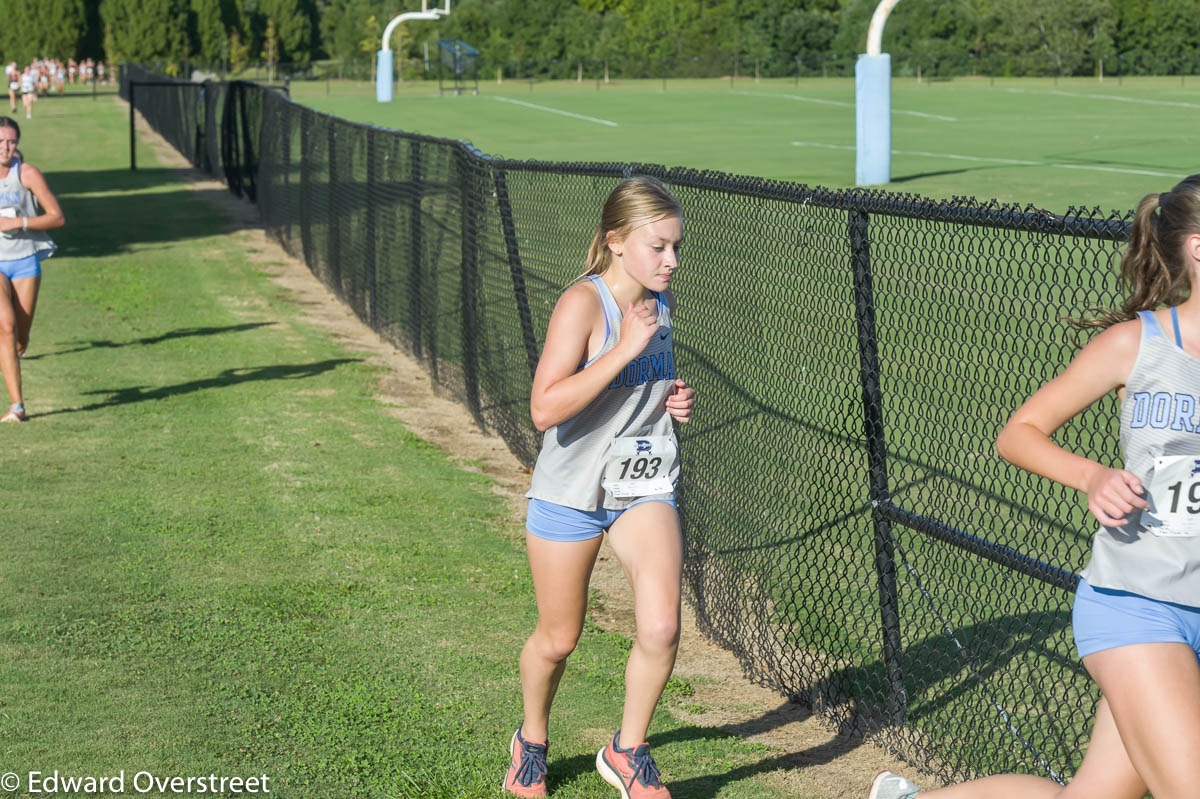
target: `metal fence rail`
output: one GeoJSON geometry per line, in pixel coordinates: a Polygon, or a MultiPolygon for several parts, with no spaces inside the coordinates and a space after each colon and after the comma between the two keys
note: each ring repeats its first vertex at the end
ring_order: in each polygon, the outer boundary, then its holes
{"type": "MultiPolygon", "coordinates": [[[[1016,405],[1066,364],[1079,342],[1061,320],[1118,300],[1114,257],[1128,234],[1128,218],[1081,211],[1059,217],[1036,209],[861,190],[842,191],[652,165],[527,162],[488,157],[464,143],[370,127],[316,112],[252,83],[207,84],[204,114],[181,108],[193,87],[137,87],[137,109],[186,154],[259,204],[266,228],[384,337],[407,350],[529,465],[541,441],[527,414],[532,376],[554,301],[578,273],[602,199],[625,174],[654,174],[672,187],[684,206],[687,243],[678,282],[677,364],[700,398],[693,422],[680,430],[685,466],[679,501],[687,538],[685,586],[706,634],[738,654],[748,676],[812,708],[843,733],[871,738],[938,778],[952,781],[997,771],[1024,771],[1062,779],[1079,765],[1097,695],[1076,657],[1069,632],[1071,597],[1094,527],[1074,492],[1007,465],[992,452],[995,435],[1016,405]]],[[[1058,434],[1065,446],[1105,462],[1118,462],[1114,400],[1087,410],[1058,434]]],[[[124,81],[161,78],[126,66],[124,81]]]]}

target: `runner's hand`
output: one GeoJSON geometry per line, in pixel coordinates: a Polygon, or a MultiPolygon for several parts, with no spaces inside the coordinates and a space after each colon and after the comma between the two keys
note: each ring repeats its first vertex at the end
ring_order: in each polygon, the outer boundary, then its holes
{"type": "Polygon", "coordinates": [[[673,419],[680,423],[687,423],[690,419],[691,411],[695,401],[695,393],[694,389],[686,385],[685,381],[676,378],[671,392],[666,399],[666,409],[673,419]]]}
{"type": "Polygon", "coordinates": [[[1149,504],[1142,496],[1144,492],[1141,482],[1138,477],[1128,471],[1121,469],[1102,468],[1087,483],[1088,507],[1097,520],[1106,527],[1120,527],[1128,522],[1128,516],[1135,508],[1142,509],[1148,508],[1149,504]]]}
{"type": "Polygon", "coordinates": [[[626,347],[629,358],[636,358],[646,347],[659,328],[656,309],[652,302],[648,300],[638,303],[630,303],[623,316],[620,332],[620,344],[626,347]]]}

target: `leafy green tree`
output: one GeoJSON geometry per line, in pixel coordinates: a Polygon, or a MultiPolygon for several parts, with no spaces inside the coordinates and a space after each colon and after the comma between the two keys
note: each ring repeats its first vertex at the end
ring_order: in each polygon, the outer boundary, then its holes
{"type": "Polygon", "coordinates": [[[85,10],[82,0],[5,0],[3,7],[4,24],[0,26],[0,50],[6,61],[15,60],[24,65],[42,56],[65,60],[80,55],[80,46],[85,33],[85,10]]]}
{"type": "Polygon", "coordinates": [[[1149,71],[1171,73],[1182,70],[1194,71],[1200,51],[1200,5],[1194,0],[1111,0],[1114,12],[1114,27],[1110,52],[1124,54],[1129,66],[1149,71]]]}
{"type": "Polygon", "coordinates": [[[244,31],[245,22],[236,0],[191,0],[192,16],[194,24],[193,44],[192,49],[201,60],[209,64],[219,64],[227,61],[229,57],[229,30],[234,27],[244,31]]]}
{"type": "Polygon", "coordinates": [[[1067,75],[1089,71],[1095,57],[1111,47],[1113,24],[1112,8],[1108,0],[1059,0],[1050,4],[1037,0],[1007,0],[995,6],[997,25],[993,40],[1001,52],[1027,54],[1034,57],[1023,70],[1028,74],[1052,74],[1067,75]]]}
{"type": "Polygon", "coordinates": [[[188,8],[187,0],[102,0],[101,15],[104,23],[112,27],[115,50],[126,60],[137,62],[169,61],[176,62],[188,58],[190,48],[187,33],[188,8]]]}
{"type": "Polygon", "coordinates": [[[230,29],[229,38],[229,67],[232,74],[236,75],[240,74],[248,67],[250,60],[250,45],[243,38],[239,29],[235,27],[230,29]]]}
{"type": "Polygon", "coordinates": [[[360,48],[362,52],[366,54],[367,58],[372,58],[381,46],[381,38],[383,29],[383,25],[379,22],[374,14],[370,14],[363,27],[365,36],[360,43],[360,48]]]}
{"type": "Polygon", "coordinates": [[[776,50],[792,55],[821,54],[829,53],[838,30],[837,18],[832,11],[794,8],[779,16],[776,31],[776,50]]]}
{"type": "Polygon", "coordinates": [[[313,50],[313,20],[301,0],[259,0],[257,12],[259,18],[254,27],[256,31],[260,31],[261,38],[265,39],[269,19],[273,20],[278,38],[278,48],[280,60],[289,62],[306,63],[311,59],[313,50]]]}
{"type": "Polygon", "coordinates": [[[103,41],[104,55],[107,62],[114,65],[126,60],[123,55],[117,48],[115,37],[112,28],[112,24],[105,25],[105,33],[103,41]]]}
{"type": "Polygon", "coordinates": [[[279,62],[279,38],[277,34],[274,19],[268,18],[262,53],[260,55],[261,60],[267,64],[269,68],[269,79],[274,81],[274,76],[275,70],[279,62]]]}

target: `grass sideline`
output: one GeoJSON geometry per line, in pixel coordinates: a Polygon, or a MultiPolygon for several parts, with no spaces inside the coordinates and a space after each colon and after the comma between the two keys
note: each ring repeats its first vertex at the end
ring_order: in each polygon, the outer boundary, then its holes
{"type": "MultiPolygon", "coordinates": [[[[159,776],[268,776],[276,796],[462,797],[495,794],[508,733],[520,714],[516,653],[533,620],[532,594],[521,544],[486,479],[457,469],[442,452],[403,430],[373,396],[379,370],[305,321],[303,308],[246,258],[246,237],[142,147],[144,170],[127,172],[124,113],[112,103],[71,97],[39,103],[35,119],[23,126],[23,151],[45,171],[68,216],[59,254],[49,262],[25,373],[31,423],[0,429],[8,438],[0,462],[8,481],[0,502],[6,529],[0,543],[0,692],[0,770],[98,777],[147,771],[159,776]]],[[[551,777],[563,798],[611,795],[592,767],[593,752],[618,719],[626,639],[589,624],[557,705],[551,777]]],[[[684,725],[663,711],[651,731],[658,758],[679,797],[790,796],[771,776],[769,750],[716,729],[684,725]]],[[[664,702],[686,701],[690,686],[676,680],[664,702]]]]}
{"type": "MultiPolygon", "coordinates": [[[[749,79],[667,80],[643,80],[611,84],[480,80],[480,96],[438,96],[436,83],[400,84],[392,104],[377,104],[372,83],[343,81],[293,82],[290,93],[297,101],[347,119],[437,136],[466,139],[489,155],[545,160],[642,162],[751,175],[837,188],[854,185],[855,133],[853,79],[749,79]]],[[[892,80],[893,138],[892,182],[885,189],[939,198],[966,196],[1028,204],[1062,213],[1071,205],[1127,210],[1149,191],[1163,191],[1198,168],[1192,120],[1200,104],[1195,95],[1196,79],[1164,78],[991,79],[979,77],[930,82],[898,77],[892,80]]]]}

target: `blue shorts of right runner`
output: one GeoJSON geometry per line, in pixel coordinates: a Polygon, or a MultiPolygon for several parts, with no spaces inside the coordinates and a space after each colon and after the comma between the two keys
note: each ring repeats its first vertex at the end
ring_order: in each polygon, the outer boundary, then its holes
{"type": "Polygon", "coordinates": [[[40,266],[41,259],[35,254],[20,259],[10,260],[0,260],[0,273],[12,280],[41,276],[42,272],[40,266]]]}
{"type": "Polygon", "coordinates": [[[1120,646],[1149,643],[1183,643],[1191,647],[1200,659],[1200,608],[1157,600],[1134,593],[1111,589],[1093,587],[1081,579],[1077,588],[1073,607],[1072,622],[1075,641],[1080,657],[1120,646]]]}
{"type": "Polygon", "coordinates": [[[526,529],[535,536],[547,540],[563,542],[584,541],[601,536],[626,510],[646,502],[663,502],[675,507],[675,499],[641,499],[623,510],[611,510],[600,508],[594,511],[585,511],[537,499],[530,499],[527,512],[526,529]]]}

